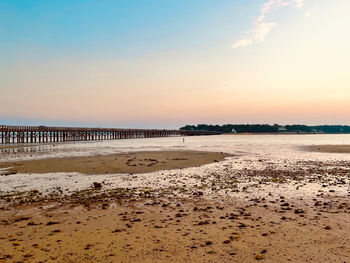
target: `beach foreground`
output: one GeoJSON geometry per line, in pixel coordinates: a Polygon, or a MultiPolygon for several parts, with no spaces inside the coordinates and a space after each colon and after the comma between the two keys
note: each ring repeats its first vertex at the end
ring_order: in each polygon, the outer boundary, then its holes
{"type": "Polygon", "coordinates": [[[238,202],[227,199],[220,201],[208,201],[201,198],[196,198],[183,200],[170,198],[143,198],[137,201],[121,200],[113,202],[107,200],[82,206],[77,204],[56,208],[49,205],[22,208],[15,214],[11,210],[2,212],[0,229],[1,247],[0,253],[2,262],[45,262],[54,260],[58,262],[254,262],[258,260],[265,262],[347,262],[350,254],[349,236],[350,226],[350,215],[343,209],[336,209],[332,212],[311,208],[298,208],[292,204],[284,206],[288,201],[282,199],[276,206],[268,202],[238,202]],[[289,210],[282,210],[282,208],[292,208],[289,210]]]}
{"type": "MultiPolygon", "coordinates": [[[[214,262],[348,262],[350,255],[350,203],[349,175],[350,167],[349,161],[336,159],[291,159],[253,154],[232,154],[193,152],[170,157],[169,151],[153,153],[124,154],[116,157],[130,163],[132,169],[143,169],[148,159],[173,163],[206,157],[204,165],[183,169],[162,170],[150,173],[116,175],[112,174],[93,175],[72,173],[62,174],[9,174],[0,176],[0,185],[13,187],[0,195],[0,262],[214,262]],[[64,185],[49,188],[50,181],[64,177],[64,185]],[[75,183],[83,180],[87,186],[74,190],[75,183]],[[35,180],[39,180],[48,188],[39,188],[35,180]]],[[[103,167],[102,159],[112,161],[117,155],[72,158],[83,164],[90,159],[96,161],[96,167],[103,167]]],[[[18,167],[39,167],[43,166],[26,166],[26,162],[18,161],[18,167]]],[[[35,160],[27,162],[44,163],[49,160],[35,160]]]]}

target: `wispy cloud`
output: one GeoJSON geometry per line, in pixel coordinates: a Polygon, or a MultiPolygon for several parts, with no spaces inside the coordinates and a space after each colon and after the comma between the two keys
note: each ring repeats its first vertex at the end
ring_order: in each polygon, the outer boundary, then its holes
{"type": "Polygon", "coordinates": [[[253,28],[249,31],[247,31],[243,37],[238,40],[233,44],[233,48],[245,47],[251,45],[255,43],[263,42],[265,38],[272,30],[277,24],[273,22],[268,22],[270,23],[264,22],[260,22],[256,24],[255,24],[253,28]]]}
{"type": "Polygon", "coordinates": [[[260,9],[260,13],[253,26],[250,30],[246,31],[244,35],[235,42],[233,44],[233,48],[240,48],[248,46],[257,43],[263,42],[268,34],[269,35],[273,28],[277,26],[277,23],[270,21],[265,21],[268,14],[281,8],[287,6],[294,5],[294,7],[298,9],[304,7],[304,0],[269,0],[263,4],[260,9]]]}

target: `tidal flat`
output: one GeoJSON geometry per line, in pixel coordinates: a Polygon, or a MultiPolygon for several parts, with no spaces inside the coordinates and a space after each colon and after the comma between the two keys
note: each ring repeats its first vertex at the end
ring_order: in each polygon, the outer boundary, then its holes
{"type": "MultiPolygon", "coordinates": [[[[156,140],[147,141],[138,149],[152,148],[157,150],[182,149],[220,151],[228,153],[220,159],[193,167],[164,170],[136,174],[85,174],[73,172],[22,174],[5,174],[7,170],[2,170],[0,178],[0,242],[0,261],[5,262],[43,262],[47,261],[68,262],[284,262],[346,262],[350,256],[350,187],[350,162],[347,154],[322,153],[299,150],[305,144],[304,137],[261,137],[217,136],[212,138],[194,138],[186,140],[185,145],[180,142],[156,140]]],[[[321,141],[328,145],[338,143],[344,138],[320,136],[307,143],[317,145],[321,141]]],[[[38,159],[20,155],[13,159],[19,162],[25,159],[38,159]]],[[[89,150],[83,153],[94,151],[89,143],[89,150]]],[[[129,163],[142,166],[138,162],[129,163]]]]}

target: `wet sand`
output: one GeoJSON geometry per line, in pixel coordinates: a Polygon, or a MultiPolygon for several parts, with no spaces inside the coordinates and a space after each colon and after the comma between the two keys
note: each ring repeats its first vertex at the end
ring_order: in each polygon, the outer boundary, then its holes
{"type": "Polygon", "coordinates": [[[315,152],[334,153],[350,153],[350,145],[310,145],[312,146],[307,146],[303,147],[304,150],[309,151],[315,152]]]}
{"type": "MultiPolygon", "coordinates": [[[[118,176],[117,186],[110,188],[102,176],[87,189],[63,193],[63,189],[58,189],[50,194],[43,194],[37,190],[0,194],[0,262],[170,262],[348,262],[350,255],[350,191],[349,162],[336,160],[320,161],[275,161],[261,156],[241,158],[233,156],[222,161],[195,168],[163,172],[156,174],[146,174],[118,176]]],[[[2,176],[9,178],[14,175],[2,176]]]]}
{"type": "Polygon", "coordinates": [[[6,162],[0,163],[0,168],[5,168],[12,167],[4,172],[10,174],[20,173],[24,174],[35,173],[60,173],[78,172],[84,174],[104,174],[147,173],[162,170],[167,170],[191,167],[220,161],[229,156],[229,154],[213,152],[189,151],[155,151],[153,152],[139,152],[124,154],[101,155],[97,156],[61,158],[56,158],[15,162],[6,162]]]}
{"type": "Polygon", "coordinates": [[[233,199],[209,200],[199,197],[194,197],[190,200],[167,197],[144,196],[137,200],[122,197],[117,201],[112,202],[106,199],[96,202],[90,201],[84,205],[76,204],[62,206],[51,203],[39,206],[25,205],[17,208],[16,212],[10,209],[2,211],[0,217],[0,262],[44,262],[48,261],[63,262],[213,262],[310,262],[347,262],[350,254],[350,217],[348,205],[341,208],[327,209],[322,205],[313,207],[303,207],[280,197],[277,203],[265,200],[239,202],[233,199]]]}
{"type": "Polygon", "coordinates": [[[7,262],[36,262],[48,260],[54,260],[58,262],[254,262],[258,260],[265,262],[346,262],[349,251],[348,236],[350,229],[349,214],[335,214],[330,222],[325,213],[319,215],[315,212],[295,213],[294,209],[280,215],[269,208],[246,206],[235,204],[210,203],[197,200],[191,204],[177,200],[158,201],[148,206],[146,202],[115,205],[102,209],[102,206],[90,209],[82,208],[63,208],[51,211],[36,209],[23,212],[21,216],[13,217],[2,216],[1,235],[1,258],[7,262]]]}

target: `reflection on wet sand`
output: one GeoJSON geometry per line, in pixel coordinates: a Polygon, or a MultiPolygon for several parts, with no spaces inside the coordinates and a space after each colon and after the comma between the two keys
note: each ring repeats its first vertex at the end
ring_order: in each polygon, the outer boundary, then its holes
{"type": "MultiPolygon", "coordinates": [[[[33,146],[21,147],[21,146],[13,148],[6,148],[0,149],[0,161],[10,160],[25,159],[33,159],[50,156],[54,156],[58,154],[66,153],[70,153],[78,150],[77,148],[76,150],[72,147],[67,148],[57,147],[54,143],[53,145],[37,146],[33,146]]],[[[86,150],[84,149],[79,149],[80,152],[84,152],[86,150]]]]}

